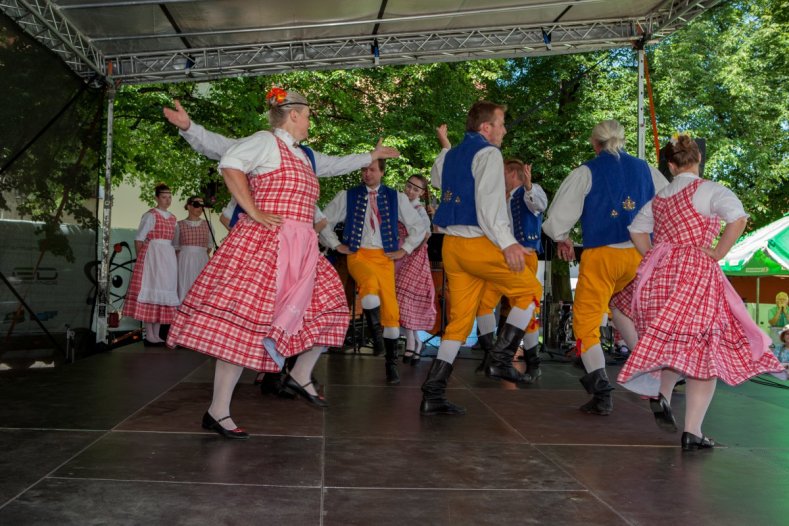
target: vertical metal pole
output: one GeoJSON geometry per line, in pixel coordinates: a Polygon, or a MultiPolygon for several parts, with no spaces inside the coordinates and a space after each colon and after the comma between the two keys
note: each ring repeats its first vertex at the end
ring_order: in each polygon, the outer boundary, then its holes
{"type": "Polygon", "coordinates": [[[645,159],[645,141],[646,125],[644,115],[644,61],[645,53],[644,49],[638,49],[638,133],[638,157],[641,159],[645,159]]]}
{"type": "Polygon", "coordinates": [[[759,322],[760,302],[760,277],[756,277],[756,312],[755,321],[758,327],[759,322]]]}
{"type": "Polygon", "coordinates": [[[110,241],[111,233],[111,210],[113,202],[111,180],[111,174],[113,143],[114,104],[116,92],[115,87],[111,86],[108,91],[107,120],[104,189],[103,219],[102,225],[101,263],[99,269],[97,290],[96,327],[96,343],[108,342],[108,319],[109,279],[110,241]]]}

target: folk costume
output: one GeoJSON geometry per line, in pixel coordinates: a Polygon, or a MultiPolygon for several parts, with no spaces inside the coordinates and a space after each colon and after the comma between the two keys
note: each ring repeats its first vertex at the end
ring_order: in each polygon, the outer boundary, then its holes
{"type": "Polygon", "coordinates": [[[422,241],[427,231],[424,224],[414,208],[404,194],[386,186],[368,187],[362,184],[345,191],[340,191],[323,210],[329,224],[320,234],[321,243],[334,250],[341,244],[334,230],[334,225],[344,220],[343,242],[351,251],[347,259],[349,273],[357,284],[362,301],[363,311],[374,338],[374,354],[385,352],[385,367],[387,382],[391,384],[400,383],[396,364],[400,314],[396,295],[394,263],[386,254],[401,248],[410,255],[422,241]],[[403,223],[408,235],[401,244],[397,223],[403,223]]]}
{"type": "Polygon", "coordinates": [[[542,230],[555,241],[567,240],[570,231],[580,218],[582,228],[584,249],[582,253],[573,309],[573,327],[577,341],[577,350],[583,361],[587,373],[580,381],[593,398],[580,409],[591,414],[607,415],[612,411],[611,386],[605,371],[605,361],[600,344],[600,327],[607,314],[612,296],[623,289],[633,279],[641,257],[631,242],[627,228],[641,207],[668,183],[661,173],[643,161],[620,150],[615,154],[602,149],[596,158],[573,170],[562,183],[548,211],[542,230]]]}
{"type": "Polygon", "coordinates": [[[178,297],[181,302],[208,261],[208,250],[212,246],[208,222],[202,219],[196,220],[185,219],[177,222],[174,246],[177,252],[178,270],[178,297]]]}
{"type": "MultiPolygon", "coordinates": [[[[508,196],[510,214],[514,236],[522,246],[532,249],[532,253],[523,255],[526,267],[536,276],[538,268],[538,254],[542,253],[541,238],[543,213],[547,207],[547,197],[540,185],[532,182],[532,189],[527,191],[524,186],[520,186],[508,196]]],[[[496,325],[494,310],[501,300],[502,294],[493,284],[485,284],[477,314],[480,347],[485,351],[485,358],[477,370],[486,370],[489,364],[490,352],[494,345],[493,335],[496,325]]],[[[534,313],[523,336],[524,356],[527,365],[524,381],[531,381],[540,375],[538,351],[539,343],[539,325],[534,313]]]]}
{"type": "Polygon", "coordinates": [[[155,344],[161,342],[159,335],[159,325],[171,323],[175,316],[176,308],[180,302],[177,291],[177,263],[175,251],[172,245],[177,223],[176,217],[170,212],[154,208],[143,214],[135,239],[144,243],[137,256],[123,308],[124,315],[146,323],[146,341],[155,344]]]}
{"type": "Polygon", "coordinates": [[[504,163],[500,150],[478,132],[467,132],[461,143],[449,150],[443,148],[431,170],[431,183],[442,191],[439,206],[433,222],[444,235],[442,254],[451,299],[449,318],[437,356],[422,387],[423,395],[420,411],[423,415],[444,414],[465,414],[465,409],[446,400],[445,391],[460,346],[472,329],[483,289],[488,282],[494,285],[511,300],[513,307],[504,330],[491,351],[492,363],[486,373],[492,376],[517,381],[522,377],[512,365],[512,359],[543,290],[533,272],[527,269],[516,273],[510,270],[502,254],[502,250],[518,242],[513,235],[505,199],[504,163]]]}

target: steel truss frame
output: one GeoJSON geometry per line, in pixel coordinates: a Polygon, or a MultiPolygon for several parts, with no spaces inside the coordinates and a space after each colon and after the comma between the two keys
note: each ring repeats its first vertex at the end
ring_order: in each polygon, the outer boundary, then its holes
{"type": "MultiPolygon", "coordinates": [[[[652,43],[664,38],[695,17],[716,4],[721,0],[667,0],[652,12],[642,17],[611,20],[593,20],[457,30],[370,35],[296,41],[210,47],[112,55],[104,55],[97,46],[101,38],[92,41],[77,30],[64,14],[70,12],[68,6],[59,9],[49,0],[0,0],[0,8],[27,32],[61,57],[76,74],[86,79],[98,77],[131,84],[157,82],[207,81],[230,77],[260,75],[300,70],[338,69],[384,65],[442,62],[495,58],[509,58],[574,53],[652,43]]],[[[174,33],[166,35],[139,35],[139,38],[188,38],[189,34],[174,33]]],[[[227,34],[269,31],[273,28],[248,28],[221,32],[227,34]]],[[[464,16],[456,12],[446,13],[447,17],[464,16]]],[[[397,22],[407,22],[410,17],[398,17],[397,22]]],[[[359,25],[359,20],[345,24],[350,27],[359,25]]],[[[378,21],[385,25],[390,19],[384,18],[378,21]]],[[[122,39],[135,40],[133,35],[122,39]]],[[[336,28],[344,23],[333,23],[336,28]]]]}

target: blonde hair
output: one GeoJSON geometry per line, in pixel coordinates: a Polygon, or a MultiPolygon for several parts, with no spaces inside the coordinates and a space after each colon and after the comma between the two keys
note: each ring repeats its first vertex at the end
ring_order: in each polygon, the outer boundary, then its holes
{"type": "Polygon", "coordinates": [[[618,157],[619,151],[624,150],[625,142],[625,135],[624,128],[617,120],[605,120],[598,123],[593,129],[590,138],[603,150],[612,154],[618,157]]]}
{"type": "MultiPolygon", "coordinates": [[[[298,92],[291,90],[279,90],[284,93],[285,97],[275,95],[267,97],[267,103],[269,107],[268,116],[268,120],[271,127],[275,128],[280,126],[285,122],[290,111],[300,109],[301,107],[308,108],[309,104],[304,96],[298,92]]],[[[271,94],[273,90],[268,93],[271,94]]]]}
{"type": "Polygon", "coordinates": [[[789,294],[788,294],[785,292],[779,292],[776,296],[776,303],[780,300],[782,299],[786,301],[789,301],[789,294]]]}

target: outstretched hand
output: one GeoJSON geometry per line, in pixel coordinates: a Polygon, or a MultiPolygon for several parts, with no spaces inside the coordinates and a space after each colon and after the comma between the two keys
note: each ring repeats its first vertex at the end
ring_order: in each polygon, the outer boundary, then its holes
{"type": "Polygon", "coordinates": [[[188,114],[177,99],[174,99],[175,110],[164,106],[163,112],[166,119],[172,124],[184,131],[188,129],[191,124],[191,120],[188,114]]]}
{"type": "Polygon", "coordinates": [[[382,142],[383,138],[380,136],[378,142],[375,148],[371,153],[372,161],[379,159],[395,158],[400,156],[399,151],[393,147],[383,146],[382,142]]]}
{"type": "Polygon", "coordinates": [[[447,149],[451,148],[451,144],[448,139],[447,130],[447,124],[442,124],[436,128],[436,135],[440,145],[442,148],[447,149]]]}

